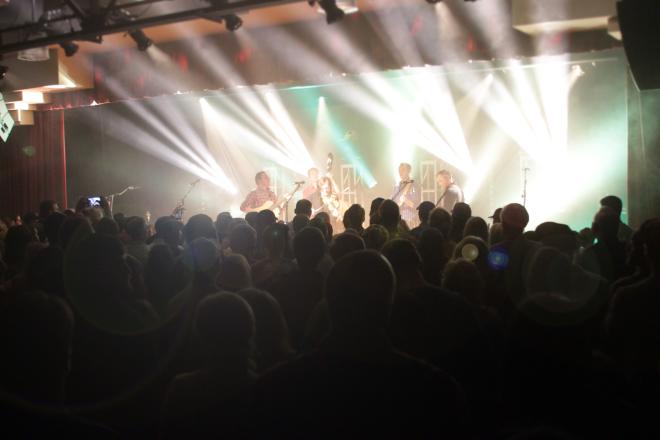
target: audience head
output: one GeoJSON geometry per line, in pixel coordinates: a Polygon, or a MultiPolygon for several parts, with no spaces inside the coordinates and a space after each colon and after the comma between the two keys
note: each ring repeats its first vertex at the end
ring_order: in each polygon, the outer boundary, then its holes
{"type": "Polygon", "coordinates": [[[397,229],[401,220],[399,207],[396,202],[388,199],[382,202],[380,206],[378,211],[380,220],[380,224],[389,230],[392,231],[397,229]]]}
{"type": "Polygon", "coordinates": [[[393,239],[383,246],[382,253],[390,263],[396,275],[397,282],[402,280],[419,271],[422,263],[421,258],[415,246],[410,241],[403,239],[393,239]]]}
{"type": "Polygon", "coordinates": [[[431,211],[435,208],[435,204],[431,202],[427,201],[423,201],[417,208],[420,222],[424,225],[427,225],[431,211]]]}
{"type": "Polygon", "coordinates": [[[94,231],[88,219],[82,216],[75,216],[73,217],[68,217],[62,224],[59,231],[59,242],[62,248],[66,250],[71,242],[75,242],[77,238],[83,238],[94,233],[94,231]]]}
{"type": "Polygon", "coordinates": [[[466,236],[455,246],[452,258],[453,260],[462,259],[472,262],[481,270],[485,270],[488,266],[488,257],[489,249],[487,243],[479,237],[473,236],[466,236]]]}
{"type": "Polygon", "coordinates": [[[364,209],[361,205],[357,204],[352,204],[345,212],[343,218],[343,222],[345,229],[352,229],[359,232],[363,231],[363,224],[365,220],[365,216],[366,214],[364,209]]]}
{"type": "Polygon", "coordinates": [[[305,227],[294,237],[293,244],[296,261],[300,269],[304,271],[308,271],[315,270],[325,254],[327,245],[326,240],[322,233],[318,228],[312,227],[305,227]]]}
{"type": "Polygon", "coordinates": [[[39,208],[39,218],[43,220],[47,218],[51,214],[59,211],[59,207],[57,202],[53,200],[45,200],[40,203],[39,208]]]}
{"type": "Polygon", "coordinates": [[[232,229],[229,235],[229,242],[232,252],[238,254],[243,255],[247,260],[251,260],[255,252],[257,241],[257,235],[255,230],[248,224],[239,224],[232,229]]]}
{"type": "Polygon", "coordinates": [[[459,202],[454,205],[452,212],[452,216],[454,219],[458,219],[466,221],[471,217],[472,213],[471,207],[467,203],[459,202]]]}
{"type": "Polygon", "coordinates": [[[599,242],[614,242],[618,241],[618,230],[620,221],[617,213],[612,208],[606,207],[602,207],[595,216],[592,225],[592,229],[599,242]]]}
{"type": "Polygon", "coordinates": [[[527,278],[527,292],[531,294],[540,293],[556,293],[566,295],[570,294],[572,266],[571,262],[568,257],[556,249],[549,247],[542,247],[536,251],[530,262],[529,272],[527,278]]]}
{"type": "MultiPolygon", "coordinates": [[[[128,235],[130,240],[136,242],[142,242],[146,241],[147,237],[147,226],[144,218],[138,216],[134,216],[127,219],[125,227],[126,232],[128,235]]],[[[207,217],[203,221],[199,220],[200,226],[202,225],[206,226],[206,220],[210,220],[210,218],[206,216],[203,217],[207,217]]],[[[198,230],[200,234],[202,233],[203,229],[200,227],[198,230]]],[[[199,235],[194,238],[200,237],[205,235],[199,235]]],[[[206,238],[212,238],[211,236],[206,238]]],[[[192,239],[188,241],[189,243],[192,239]]]]}
{"type": "Polygon", "coordinates": [[[441,232],[445,238],[449,238],[450,233],[452,225],[452,219],[451,215],[448,211],[443,208],[439,207],[433,209],[430,213],[429,218],[429,227],[434,228],[441,232]]]}
{"type": "Polygon", "coordinates": [[[181,243],[181,238],[182,224],[178,221],[173,218],[168,218],[163,222],[162,222],[159,229],[156,229],[158,235],[163,241],[165,243],[172,248],[177,248],[181,243]]]}
{"type": "Polygon", "coordinates": [[[309,225],[310,221],[310,219],[308,216],[300,214],[296,214],[293,219],[292,221],[292,225],[294,234],[296,234],[301,230],[309,225]]]}
{"type": "MultiPolygon", "coordinates": [[[[115,220],[110,218],[104,217],[96,224],[95,229],[96,233],[99,233],[114,236],[118,236],[120,232],[120,228],[115,220]]],[[[146,239],[146,223],[145,226],[145,233],[144,235],[146,239]]]]}
{"type": "Polygon", "coordinates": [[[289,243],[289,228],[283,224],[273,224],[265,228],[263,235],[263,241],[264,247],[269,258],[281,258],[287,254],[289,243]]]}
{"type": "Polygon", "coordinates": [[[259,212],[256,219],[257,228],[256,229],[258,236],[262,236],[261,235],[267,226],[273,225],[277,223],[277,218],[274,213],[274,212],[268,209],[266,209],[259,212]]]}
{"type": "Polygon", "coordinates": [[[66,221],[67,217],[63,214],[59,212],[55,212],[47,216],[44,221],[44,230],[46,238],[48,242],[51,246],[61,246],[59,239],[59,234],[62,224],[66,221]]]}
{"type": "Polygon", "coordinates": [[[282,361],[287,359],[293,352],[290,342],[287,324],[279,303],[275,298],[265,291],[253,288],[250,288],[242,290],[238,293],[249,305],[253,312],[255,320],[256,328],[255,340],[257,355],[257,362],[259,370],[263,371],[282,361]]]}
{"type": "Polygon", "coordinates": [[[252,286],[252,280],[251,269],[245,257],[239,254],[233,254],[226,257],[221,261],[217,278],[217,284],[221,289],[232,292],[237,292],[241,290],[252,286]]]}
{"type": "Polygon", "coordinates": [[[353,233],[342,233],[334,237],[330,245],[329,251],[330,255],[335,262],[344,256],[354,251],[363,250],[365,249],[365,244],[363,239],[359,236],[353,233]]]}
{"type": "Polygon", "coordinates": [[[198,303],[194,319],[194,327],[196,335],[205,347],[210,363],[222,362],[221,366],[242,365],[246,367],[252,353],[252,340],[255,333],[255,319],[251,309],[247,302],[236,294],[227,292],[220,292],[207,296],[198,303]]]}
{"type": "Polygon", "coordinates": [[[521,236],[529,221],[529,215],[525,207],[517,203],[512,203],[507,205],[502,209],[501,216],[501,220],[504,238],[508,240],[512,240],[521,236]]]}
{"type": "Polygon", "coordinates": [[[600,200],[601,207],[606,207],[612,209],[617,215],[619,219],[623,209],[623,204],[622,200],[618,197],[613,195],[608,195],[600,200]]]}
{"type": "Polygon", "coordinates": [[[578,235],[572,231],[568,225],[551,222],[545,222],[538,225],[535,231],[535,239],[545,246],[555,248],[571,257],[578,249],[578,235]]]}
{"type": "Polygon", "coordinates": [[[491,223],[495,224],[497,224],[501,223],[501,216],[502,208],[496,208],[494,212],[491,216],[488,217],[494,221],[491,223]]]}
{"type": "Polygon", "coordinates": [[[28,246],[36,240],[33,232],[27,225],[16,225],[10,227],[7,232],[4,241],[5,247],[4,258],[6,263],[10,266],[12,266],[19,270],[27,263],[28,246]]]}
{"type": "Polygon", "coordinates": [[[365,242],[366,248],[378,251],[380,251],[385,244],[389,239],[389,233],[387,229],[383,226],[379,224],[372,224],[362,233],[362,237],[365,242]]]}
{"type": "Polygon", "coordinates": [[[330,223],[329,216],[323,212],[319,212],[310,222],[309,226],[317,229],[322,232],[325,239],[328,244],[331,240],[333,235],[333,231],[332,226],[330,223]]]}
{"type": "Polygon", "coordinates": [[[216,218],[215,224],[217,235],[219,240],[222,240],[227,237],[230,228],[232,223],[233,217],[232,219],[231,213],[227,212],[220,212],[216,218]]]}
{"type": "Polygon", "coordinates": [[[306,199],[301,199],[296,202],[295,210],[294,208],[294,213],[297,215],[302,215],[308,217],[306,218],[311,218],[312,212],[312,202],[306,199]]]}
{"type": "Polygon", "coordinates": [[[217,235],[215,227],[211,218],[204,214],[198,214],[191,217],[185,225],[183,229],[183,234],[184,240],[188,245],[198,238],[205,238],[217,242],[217,235]]]}
{"type": "Polygon", "coordinates": [[[245,219],[248,224],[249,225],[256,230],[257,230],[258,226],[258,212],[256,212],[252,211],[245,214],[245,219]]]}
{"type": "Polygon", "coordinates": [[[385,199],[380,197],[376,197],[378,198],[373,199],[370,206],[369,216],[370,220],[370,224],[375,224],[379,222],[379,209],[382,203],[385,199]]]}
{"type": "Polygon", "coordinates": [[[326,299],[333,330],[340,333],[360,331],[380,331],[386,329],[393,300],[394,286],[394,274],[390,265],[385,258],[375,251],[365,250],[351,253],[337,262],[331,270],[326,281],[326,299]]]}
{"type": "Polygon", "coordinates": [[[484,302],[483,293],[486,286],[481,273],[477,266],[473,262],[460,258],[449,262],[446,266],[443,274],[442,287],[446,289],[460,294],[470,303],[477,306],[482,306],[484,302]]]}
{"type": "Polygon", "coordinates": [[[215,242],[207,238],[201,237],[191,242],[185,252],[183,258],[186,265],[197,274],[213,274],[218,270],[219,256],[218,249],[215,242]]]}
{"type": "Polygon", "coordinates": [[[489,240],[489,233],[488,226],[486,222],[483,218],[479,217],[470,217],[466,223],[463,232],[463,237],[472,236],[482,239],[486,244],[489,240]]]}
{"type": "Polygon", "coordinates": [[[449,259],[450,255],[448,255],[449,249],[448,242],[444,235],[436,228],[431,227],[426,229],[421,233],[418,248],[423,264],[423,273],[426,281],[433,284],[440,285],[441,279],[441,274],[445,266],[449,259]]]}

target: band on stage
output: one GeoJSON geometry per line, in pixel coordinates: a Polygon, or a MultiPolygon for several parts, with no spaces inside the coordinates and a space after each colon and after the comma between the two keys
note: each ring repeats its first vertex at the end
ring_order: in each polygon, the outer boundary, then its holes
{"type": "MultiPolygon", "coordinates": [[[[302,187],[302,198],[309,200],[312,205],[312,216],[319,212],[326,212],[335,226],[341,224],[344,212],[348,209],[347,203],[342,200],[340,190],[331,174],[332,155],[329,155],[328,167],[325,174],[321,176],[317,168],[308,169],[307,182],[297,182],[294,190],[280,197],[270,188],[270,178],[265,171],[258,172],[255,176],[256,189],[249,192],[239,209],[245,213],[271,209],[278,217],[285,219],[281,213],[286,211],[286,206],[296,192],[302,187]]],[[[399,205],[401,217],[411,229],[419,224],[417,209],[422,200],[420,187],[412,178],[412,166],[407,163],[401,163],[398,170],[399,174],[399,179],[393,189],[390,199],[394,201],[399,205]]],[[[450,170],[441,170],[436,175],[436,181],[441,189],[441,194],[435,205],[451,212],[455,204],[464,201],[463,193],[450,170]]]]}

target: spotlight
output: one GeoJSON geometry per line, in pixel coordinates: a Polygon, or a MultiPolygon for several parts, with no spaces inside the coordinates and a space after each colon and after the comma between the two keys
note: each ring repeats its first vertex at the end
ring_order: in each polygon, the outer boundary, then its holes
{"type": "Polygon", "coordinates": [[[320,0],[319,3],[320,7],[322,8],[326,15],[326,20],[327,24],[332,24],[339,21],[344,17],[345,13],[342,9],[338,7],[335,0],[320,0]]]}
{"type": "Polygon", "coordinates": [[[0,66],[0,80],[4,79],[9,69],[7,66],[1,65],[0,66]]]}
{"type": "Polygon", "coordinates": [[[223,17],[223,18],[225,22],[225,26],[227,30],[233,32],[237,30],[241,27],[243,23],[242,19],[238,16],[234,14],[230,14],[223,17]]]}
{"type": "Polygon", "coordinates": [[[133,30],[128,33],[137,45],[137,48],[141,51],[146,51],[154,42],[146,36],[142,30],[138,29],[139,30],[133,30]]]}
{"type": "Polygon", "coordinates": [[[72,42],[64,42],[59,44],[64,51],[66,56],[68,57],[72,57],[78,51],[79,47],[76,43],[72,42]]]}

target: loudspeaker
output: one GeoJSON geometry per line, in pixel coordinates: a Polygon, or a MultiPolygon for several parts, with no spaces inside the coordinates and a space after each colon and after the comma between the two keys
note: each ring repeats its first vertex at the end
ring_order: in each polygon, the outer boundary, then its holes
{"type": "Polygon", "coordinates": [[[641,90],[660,89],[660,0],[622,0],[617,3],[618,16],[624,48],[627,56],[630,68],[638,88],[641,90]]]}

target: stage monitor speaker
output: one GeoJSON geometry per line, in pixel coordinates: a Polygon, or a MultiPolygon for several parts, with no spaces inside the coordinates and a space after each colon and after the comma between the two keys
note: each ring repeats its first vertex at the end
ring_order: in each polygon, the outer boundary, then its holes
{"type": "Polygon", "coordinates": [[[638,88],[641,90],[660,89],[660,0],[622,0],[617,3],[618,18],[625,50],[632,73],[638,88]]]}

